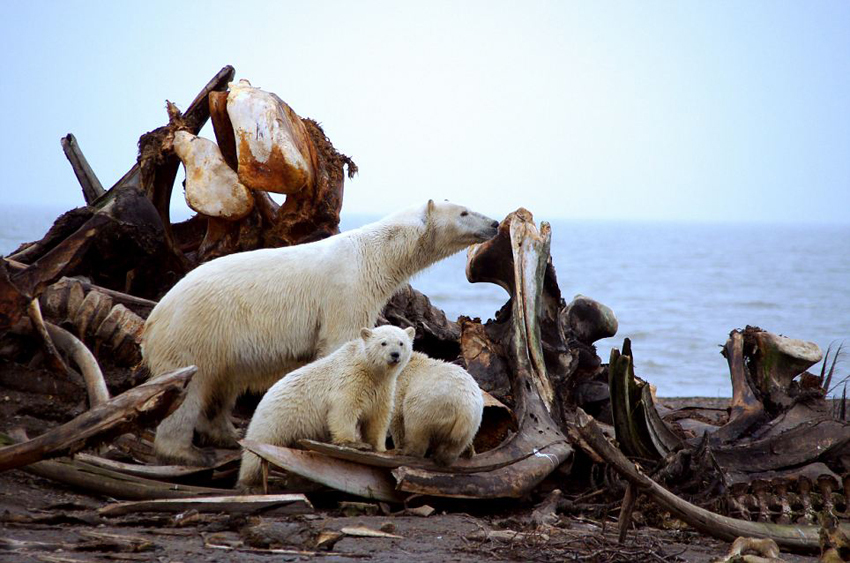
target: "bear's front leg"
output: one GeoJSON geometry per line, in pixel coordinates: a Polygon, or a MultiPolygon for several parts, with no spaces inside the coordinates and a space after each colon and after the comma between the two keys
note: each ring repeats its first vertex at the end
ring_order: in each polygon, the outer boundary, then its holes
{"type": "Polygon", "coordinates": [[[391,403],[385,405],[377,406],[363,423],[363,439],[369,444],[378,452],[386,452],[386,439],[390,424],[392,405],[391,403]]]}
{"type": "Polygon", "coordinates": [[[333,444],[345,446],[363,450],[371,450],[373,446],[359,440],[358,429],[358,422],[360,413],[354,409],[348,408],[341,406],[335,406],[330,409],[328,416],[328,427],[331,438],[333,444]]]}

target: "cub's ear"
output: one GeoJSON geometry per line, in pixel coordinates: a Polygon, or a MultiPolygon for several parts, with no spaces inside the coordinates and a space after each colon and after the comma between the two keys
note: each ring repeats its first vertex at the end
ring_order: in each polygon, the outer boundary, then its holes
{"type": "Polygon", "coordinates": [[[405,331],[411,340],[411,342],[414,338],[415,334],[415,328],[413,327],[409,327],[405,329],[405,331]]]}
{"type": "Polygon", "coordinates": [[[435,210],[436,205],[433,199],[429,199],[426,205],[426,212],[425,214],[426,218],[426,222],[430,217],[431,215],[435,210]]]}
{"type": "Polygon", "coordinates": [[[372,335],[373,334],[371,329],[367,328],[363,327],[365,328],[361,328],[360,335],[360,337],[364,340],[365,340],[369,339],[372,335]]]}

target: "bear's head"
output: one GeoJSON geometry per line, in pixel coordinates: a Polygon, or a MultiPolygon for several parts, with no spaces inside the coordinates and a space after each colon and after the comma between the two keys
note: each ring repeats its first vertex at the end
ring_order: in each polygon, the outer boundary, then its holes
{"type": "Polygon", "coordinates": [[[377,370],[391,370],[399,373],[406,365],[410,359],[413,346],[413,339],[415,335],[415,329],[411,327],[404,329],[389,325],[375,328],[362,328],[360,333],[367,362],[377,370]]]}
{"type": "Polygon", "coordinates": [[[427,229],[435,234],[436,243],[443,248],[451,248],[451,254],[472,244],[484,242],[496,235],[499,223],[491,218],[460,205],[454,204],[447,201],[439,202],[430,199],[426,205],[425,216],[425,221],[427,229]]]}

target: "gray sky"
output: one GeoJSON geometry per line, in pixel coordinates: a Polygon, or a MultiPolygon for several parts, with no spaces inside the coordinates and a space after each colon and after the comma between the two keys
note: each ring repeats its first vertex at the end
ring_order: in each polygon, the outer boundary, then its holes
{"type": "MultiPolygon", "coordinates": [[[[134,163],[139,135],[166,122],[165,99],[184,107],[220,67],[232,63],[239,77],[278,94],[301,115],[319,120],[337,149],[355,158],[361,172],[346,188],[344,212],[385,213],[429,197],[448,198],[499,218],[522,205],[538,218],[659,219],[714,221],[850,222],[850,2],[436,2],[419,3],[327,2],[9,2],[3,6],[0,45],[4,64],[0,90],[4,128],[0,143],[1,203],[48,202],[69,207],[82,204],[82,196],[58,140],[72,131],[104,185],[110,186],[134,163]]],[[[208,126],[201,135],[214,138],[208,126]]]]}

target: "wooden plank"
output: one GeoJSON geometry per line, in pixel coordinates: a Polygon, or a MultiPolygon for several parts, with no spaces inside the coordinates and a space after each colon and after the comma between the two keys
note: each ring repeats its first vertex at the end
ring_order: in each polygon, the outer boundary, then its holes
{"type": "Polygon", "coordinates": [[[70,133],[61,139],[61,144],[64,152],[71,165],[76,176],[81,186],[86,203],[89,204],[105,193],[103,186],[91,168],[80,148],[74,135],[70,133]]]}
{"type": "Polygon", "coordinates": [[[313,512],[313,506],[304,494],[273,494],[269,495],[238,495],[216,496],[186,499],[162,499],[143,501],[119,503],[108,505],[97,511],[102,516],[117,516],[140,512],[156,512],[179,513],[188,510],[195,510],[199,512],[225,512],[229,514],[240,514],[260,512],[264,514],[300,514],[313,512]]]}
{"type": "Polygon", "coordinates": [[[234,462],[240,458],[240,453],[234,453],[218,461],[215,465],[208,467],[199,467],[175,465],[147,465],[121,462],[79,452],[74,458],[94,466],[114,470],[129,475],[153,479],[166,480],[181,478],[210,472],[223,466],[234,462]]]}
{"type": "Polygon", "coordinates": [[[142,478],[72,460],[66,458],[38,462],[22,468],[24,471],[67,485],[76,491],[84,491],[120,499],[139,500],[170,498],[187,498],[220,495],[229,491],[226,489],[198,487],[142,478]]]}
{"type": "Polygon", "coordinates": [[[23,466],[52,457],[68,455],[97,444],[110,437],[127,431],[145,423],[157,421],[164,415],[176,400],[180,400],[182,389],[198,369],[194,366],[189,366],[158,377],[128,391],[56,428],[30,440],[0,449],[0,471],[23,466]]]}

